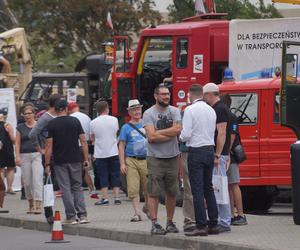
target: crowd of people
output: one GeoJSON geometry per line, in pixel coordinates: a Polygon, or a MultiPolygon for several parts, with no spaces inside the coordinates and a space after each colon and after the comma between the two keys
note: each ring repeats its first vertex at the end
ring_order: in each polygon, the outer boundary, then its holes
{"type": "Polygon", "coordinates": [[[229,95],[220,96],[219,87],[213,83],[208,83],[203,87],[199,84],[192,84],[189,89],[189,104],[183,111],[170,105],[170,91],[165,84],[158,85],[154,91],[155,104],[142,114],[142,106],[137,99],[129,100],[127,108],[129,119],[120,129],[118,119],[109,114],[109,104],[105,101],[98,101],[95,105],[98,116],[92,120],[85,114],[81,112],[77,103],[73,102],[69,103],[57,93],[49,97],[49,108],[36,120],[35,107],[30,103],[24,104],[19,111],[23,119],[16,128],[16,137],[14,135],[12,126],[5,121],[5,114],[0,114],[0,168],[3,179],[3,169],[7,166],[7,194],[13,194],[12,185],[15,165],[20,166],[22,170],[22,182],[29,205],[27,214],[42,214],[43,186],[43,176],[51,176],[55,190],[61,193],[66,215],[65,224],[89,223],[82,186],[84,181],[89,189],[91,197],[99,199],[94,205],[107,207],[111,201],[108,190],[112,188],[114,205],[121,205],[120,192],[120,174],[126,175],[128,197],[132,202],[133,214],[130,218],[131,222],[141,222],[143,212],[152,223],[150,231],[152,235],[163,235],[167,233],[178,233],[179,230],[173,220],[176,204],[176,197],[179,190],[179,165],[181,166],[184,189],[183,209],[184,223],[183,229],[186,236],[203,236],[231,231],[231,225],[246,225],[247,221],[243,211],[241,192],[239,186],[239,169],[231,150],[239,141],[237,118],[230,111],[231,100],[229,95]],[[226,203],[218,204],[216,199],[212,182],[214,173],[228,178],[228,189],[230,200],[226,203]],[[162,226],[157,219],[158,215],[159,198],[161,191],[165,191],[166,227],[162,226]],[[99,198],[94,184],[89,172],[92,168],[90,158],[95,162],[94,172],[101,191],[101,198],[99,198]],[[88,140],[94,145],[93,156],[89,155],[88,140]],[[142,192],[145,200],[144,207],[140,207],[140,196],[142,192]]]}

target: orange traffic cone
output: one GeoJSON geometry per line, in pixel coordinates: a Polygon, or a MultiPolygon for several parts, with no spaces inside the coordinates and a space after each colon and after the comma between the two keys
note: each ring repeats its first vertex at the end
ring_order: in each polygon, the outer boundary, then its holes
{"type": "Polygon", "coordinates": [[[60,213],[59,211],[55,211],[54,222],[52,228],[52,237],[51,241],[45,242],[48,243],[68,243],[71,241],[65,241],[64,238],[64,234],[62,228],[61,218],[60,213]]]}

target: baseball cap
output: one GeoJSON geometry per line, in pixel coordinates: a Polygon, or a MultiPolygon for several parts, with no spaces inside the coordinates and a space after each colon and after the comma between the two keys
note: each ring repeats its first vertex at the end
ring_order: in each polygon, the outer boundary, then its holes
{"type": "Polygon", "coordinates": [[[205,86],[204,84],[203,91],[204,94],[207,93],[219,92],[219,88],[218,85],[215,84],[215,83],[209,82],[211,83],[207,83],[205,86]]]}
{"type": "Polygon", "coordinates": [[[55,103],[55,111],[59,111],[59,112],[63,111],[67,108],[68,104],[66,100],[64,99],[58,99],[55,103]]]}
{"type": "Polygon", "coordinates": [[[67,104],[69,105],[67,106],[69,111],[73,110],[73,109],[78,107],[78,104],[75,102],[71,102],[67,104]]]}
{"type": "Polygon", "coordinates": [[[143,105],[141,105],[139,101],[136,99],[132,99],[134,100],[129,100],[128,105],[127,111],[128,110],[138,107],[143,107],[143,105]]]}

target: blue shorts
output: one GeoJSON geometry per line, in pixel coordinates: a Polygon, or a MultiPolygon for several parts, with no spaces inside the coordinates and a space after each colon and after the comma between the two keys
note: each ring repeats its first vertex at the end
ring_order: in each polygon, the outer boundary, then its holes
{"type": "Polygon", "coordinates": [[[113,157],[103,158],[97,158],[96,161],[96,166],[98,175],[100,180],[100,184],[101,188],[112,187],[120,187],[120,166],[119,157],[117,156],[111,156],[113,157]]]}

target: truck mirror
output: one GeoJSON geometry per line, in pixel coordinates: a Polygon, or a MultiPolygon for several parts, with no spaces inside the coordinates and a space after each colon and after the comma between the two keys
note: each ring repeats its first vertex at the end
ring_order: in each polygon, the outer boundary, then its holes
{"type": "Polygon", "coordinates": [[[298,59],[298,55],[296,54],[286,54],[286,60],[285,58],[286,66],[286,78],[285,80],[291,83],[296,83],[297,79],[297,73],[298,59]]]}

